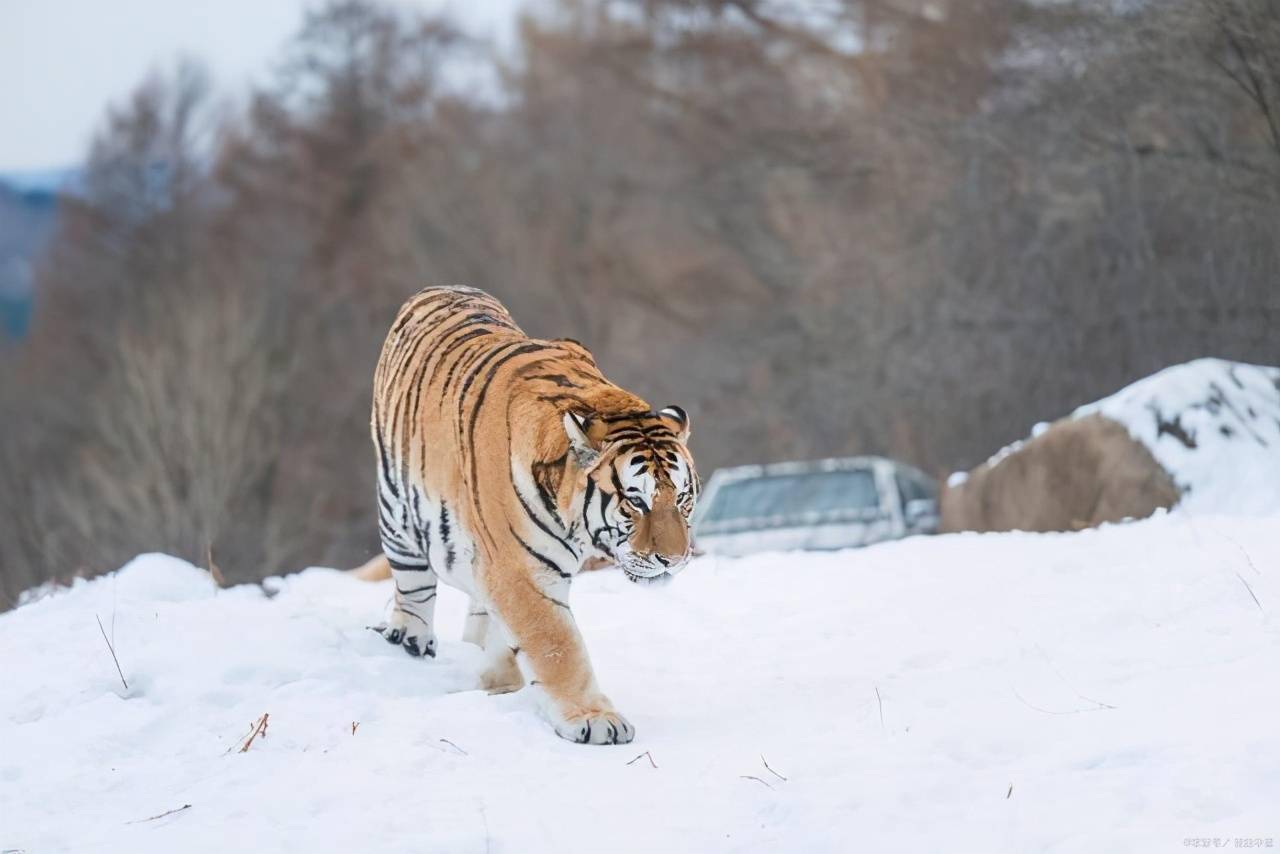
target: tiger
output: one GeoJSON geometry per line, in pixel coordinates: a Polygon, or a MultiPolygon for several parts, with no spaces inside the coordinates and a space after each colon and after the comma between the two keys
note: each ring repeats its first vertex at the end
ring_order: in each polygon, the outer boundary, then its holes
{"type": "MultiPolygon", "coordinates": [[[[435,657],[434,607],[439,581],[471,596],[462,639],[483,647],[480,686],[493,694],[520,690],[528,682],[540,688],[541,707],[558,736],[577,743],[620,744],[632,741],[636,730],[599,688],[568,600],[572,580],[584,565],[609,560],[633,583],[662,583],[687,566],[691,553],[690,521],[701,487],[688,444],[691,432],[688,412],[675,405],[658,410],[604,378],[588,348],[573,339],[538,340],[525,335],[499,300],[473,287],[425,288],[403,304],[388,333],[375,371],[371,431],[375,453],[379,538],[395,591],[385,621],[371,628],[412,655],[435,657]]],[[[381,576],[373,561],[360,571],[365,578],[381,576]]]]}

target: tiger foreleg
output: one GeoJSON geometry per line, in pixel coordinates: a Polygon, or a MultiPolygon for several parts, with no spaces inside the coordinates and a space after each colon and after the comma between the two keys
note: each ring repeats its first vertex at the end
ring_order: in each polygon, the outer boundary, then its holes
{"type": "Polygon", "coordinates": [[[518,662],[541,688],[546,698],[544,709],[558,735],[576,743],[619,744],[631,742],[636,731],[598,688],[585,646],[567,603],[569,582],[560,579],[544,584],[532,583],[528,576],[513,575],[499,583],[494,591],[496,614],[505,626],[512,644],[519,649],[518,662]]]}
{"type": "Polygon", "coordinates": [[[426,566],[412,566],[393,561],[391,565],[392,575],[395,585],[395,596],[385,622],[371,628],[379,633],[390,643],[399,645],[411,655],[435,657],[437,648],[437,640],[434,628],[434,614],[438,582],[435,572],[426,566]]]}

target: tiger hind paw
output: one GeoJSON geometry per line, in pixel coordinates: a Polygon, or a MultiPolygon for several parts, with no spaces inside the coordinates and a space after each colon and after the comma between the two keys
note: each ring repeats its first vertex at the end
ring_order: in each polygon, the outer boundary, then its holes
{"type": "Polygon", "coordinates": [[[373,631],[377,632],[389,643],[400,646],[410,655],[416,657],[426,656],[434,658],[436,656],[437,640],[434,635],[428,635],[410,634],[406,627],[394,623],[390,625],[383,623],[368,627],[373,631]]]}

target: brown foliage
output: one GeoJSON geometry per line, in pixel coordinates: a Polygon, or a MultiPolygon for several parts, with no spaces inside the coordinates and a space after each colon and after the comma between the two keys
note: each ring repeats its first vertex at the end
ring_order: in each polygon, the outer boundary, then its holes
{"type": "Polygon", "coordinates": [[[319,563],[358,565],[376,548],[367,415],[373,367],[385,328],[403,298],[426,284],[471,283],[502,298],[532,335],[582,339],[610,377],[648,399],[679,402],[700,422],[694,448],[702,467],[860,452],[893,453],[932,471],[969,467],[1037,421],[1098,397],[1166,365],[1204,355],[1275,364],[1280,265],[1280,11],[1264,0],[1171,0],[1113,13],[1111,4],[855,0],[835,4],[563,0],[550,15],[522,22],[520,61],[493,61],[503,85],[494,97],[464,97],[441,69],[458,56],[485,61],[453,27],[360,2],[338,2],[309,14],[271,81],[243,111],[211,111],[209,83],[192,66],[150,81],[108,118],[90,154],[83,196],[66,201],[50,256],[41,270],[33,337],[1,362],[0,594],[8,597],[44,577],[108,570],[139,550],[163,548],[199,563],[212,543],[231,582],[319,563]]]}

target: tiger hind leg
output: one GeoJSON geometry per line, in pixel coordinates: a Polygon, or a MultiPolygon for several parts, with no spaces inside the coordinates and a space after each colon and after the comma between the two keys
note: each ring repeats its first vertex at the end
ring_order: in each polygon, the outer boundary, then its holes
{"type": "Polygon", "coordinates": [[[390,565],[395,587],[394,601],[385,622],[371,628],[380,634],[390,643],[399,645],[410,655],[436,657],[437,639],[434,630],[434,613],[438,582],[436,574],[427,564],[407,564],[391,558],[390,565]]]}
{"type": "Polygon", "coordinates": [[[507,631],[497,618],[487,614],[485,618],[484,655],[484,664],[480,676],[481,688],[492,694],[510,693],[521,689],[526,682],[517,662],[518,648],[511,639],[507,631]]]}
{"type": "Polygon", "coordinates": [[[487,610],[484,605],[477,602],[473,597],[470,602],[468,613],[464,626],[462,641],[485,648],[488,628],[490,620],[487,610]]]}

